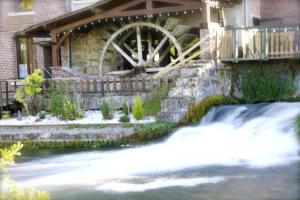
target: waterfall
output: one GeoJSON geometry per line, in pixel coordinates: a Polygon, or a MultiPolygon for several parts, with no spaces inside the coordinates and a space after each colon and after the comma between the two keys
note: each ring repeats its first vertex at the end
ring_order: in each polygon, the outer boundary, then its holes
{"type": "Polygon", "coordinates": [[[299,144],[295,133],[294,120],[300,112],[300,103],[275,103],[269,104],[222,106],[212,109],[198,126],[181,128],[173,133],[169,138],[159,143],[134,148],[112,151],[98,151],[75,153],[63,155],[58,155],[17,164],[9,169],[10,172],[20,185],[32,187],[49,186],[55,187],[62,186],[82,186],[91,188],[95,190],[124,192],[139,191],[175,186],[188,187],[201,184],[224,182],[229,177],[221,176],[212,176],[204,174],[190,175],[183,176],[181,172],[215,166],[229,167],[236,166],[255,169],[288,164],[299,159],[299,144]]]}

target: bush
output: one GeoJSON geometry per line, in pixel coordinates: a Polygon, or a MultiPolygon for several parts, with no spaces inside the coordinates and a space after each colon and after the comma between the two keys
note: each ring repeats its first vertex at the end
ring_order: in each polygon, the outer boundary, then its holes
{"type": "Polygon", "coordinates": [[[289,70],[288,75],[288,76],[284,86],[283,97],[284,100],[287,100],[293,97],[296,91],[296,86],[295,88],[293,77],[291,72],[289,70]]]}
{"type": "Polygon", "coordinates": [[[300,114],[299,114],[296,119],[296,129],[299,140],[300,140],[300,114]]]}
{"type": "Polygon", "coordinates": [[[41,70],[37,69],[32,73],[33,74],[27,76],[22,82],[23,83],[24,87],[17,90],[16,93],[15,98],[17,102],[21,103],[24,107],[28,115],[31,114],[31,115],[35,115],[37,114],[39,110],[38,105],[40,101],[37,100],[39,94],[41,93],[42,89],[42,85],[44,80],[42,74],[41,70]]]}
{"type": "Polygon", "coordinates": [[[130,137],[141,142],[142,141],[147,141],[152,140],[159,139],[165,136],[175,129],[176,128],[175,124],[167,122],[157,122],[159,123],[154,123],[141,126],[140,126],[136,128],[135,127],[134,134],[130,137]]]}
{"type": "Polygon", "coordinates": [[[113,118],[113,116],[111,112],[111,109],[109,105],[106,101],[103,101],[100,106],[100,110],[103,117],[103,119],[109,120],[113,118]]]}
{"type": "Polygon", "coordinates": [[[61,81],[57,88],[55,83],[51,83],[49,92],[51,107],[51,113],[55,116],[63,120],[73,120],[84,117],[83,116],[83,111],[80,107],[79,103],[73,100],[71,100],[67,91],[67,85],[65,82],[61,81]]]}
{"type": "Polygon", "coordinates": [[[123,104],[122,111],[124,115],[128,116],[130,112],[129,103],[128,102],[124,102],[123,104]]]}
{"type": "Polygon", "coordinates": [[[221,96],[209,96],[199,103],[196,103],[190,104],[187,112],[185,116],[180,120],[180,124],[185,125],[194,124],[198,124],[204,116],[208,113],[211,108],[217,106],[225,104],[235,104],[239,103],[238,101],[229,97],[221,96]]]}
{"type": "Polygon", "coordinates": [[[124,123],[129,123],[130,121],[130,119],[128,115],[124,115],[120,117],[119,122],[124,123]]]}
{"type": "Polygon", "coordinates": [[[132,111],[133,115],[136,120],[140,120],[143,119],[144,115],[143,105],[142,100],[141,100],[139,95],[136,96],[135,104],[132,111]]]}
{"type": "Polygon", "coordinates": [[[9,111],[3,111],[3,114],[2,119],[10,119],[11,117],[11,112],[9,111]]]}
{"type": "Polygon", "coordinates": [[[66,100],[63,100],[62,112],[60,116],[60,119],[65,120],[75,120],[79,118],[82,118],[84,114],[83,113],[81,109],[77,107],[76,102],[72,100],[68,99],[64,99],[66,100]]]}
{"type": "Polygon", "coordinates": [[[251,102],[267,102],[278,101],[284,99],[288,99],[292,97],[295,91],[295,87],[293,83],[293,78],[291,73],[289,72],[287,80],[281,81],[278,73],[274,72],[274,70],[268,69],[258,66],[253,69],[244,76],[242,80],[241,87],[243,93],[246,101],[251,102]]]}
{"type": "Polygon", "coordinates": [[[168,88],[166,87],[162,87],[155,89],[152,93],[151,91],[150,97],[145,101],[143,105],[144,107],[144,115],[147,116],[157,116],[161,110],[161,104],[162,100],[166,99],[168,96],[168,88]]]}

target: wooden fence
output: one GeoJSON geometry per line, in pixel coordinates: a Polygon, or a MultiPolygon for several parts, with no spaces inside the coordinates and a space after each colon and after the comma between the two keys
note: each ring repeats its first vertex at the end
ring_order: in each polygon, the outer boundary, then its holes
{"type": "MultiPolygon", "coordinates": [[[[77,94],[83,97],[93,96],[92,95],[100,97],[109,96],[124,96],[135,95],[139,93],[148,93],[155,89],[155,88],[164,86],[169,88],[174,86],[176,81],[176,75],[171,77],[166,77],[155,80],[151,78],[147,77],[143,78],[133,77],[115,78],[89,79],[83,79],[53,80],[51,79],[44,81],[42,94],[46,96],[51,82],[57,86],[55,87],[60,87],[63,82],[70,96],[77,94]]],[[[0,81],[0,119],[2,116],[3,110],[5,106],[8,110],[11,104],[16,104],[14,96],[18,88],[23,87],[23,86],[20,80],[9,80],[7,81],[0,81]]]]}
{"type": "Polygon", "coordinates": [[[270,28],[240,28],[224,29],[217,34],[218,48],[218,57],[223,61],[257,60],[279,59],[292,58],[300,58],[300,26],[294,27],[270,28]]]}

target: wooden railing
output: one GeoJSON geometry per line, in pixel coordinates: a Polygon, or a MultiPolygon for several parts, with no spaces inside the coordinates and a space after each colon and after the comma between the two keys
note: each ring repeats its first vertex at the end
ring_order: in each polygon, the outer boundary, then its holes
{"type": "Polygon", "coordinates": [[[218,46],[218,58],[224,61],[256,60],[280,59],[291,58],[300,58],[300,29],[299,25],[294,27],[266,28],[238,28],[224,29],[218,32],[217,36],[218,46]]]}
{"type": "MultiPolygon", "coordinates": [[[[170,88],[174,86],[176,81],[176,76],[171,76],[169,77],[164,77],[159,79],[155,79],[148,77],[140,78],[142,77],[125,77],[123,78],[113,77],[98,79],[79,79],[57,80],[49,79],[44,81],[42,94],[46,96],[48,89],[52,81],[58,88],[62,81],[64,82],[68,92],[71,96],[76,94],[84,98],[84,97],[95,96],[99,97],[110,96],[124,96],[135,95],[139,93],[148,93],[158,87],[164,86],[170,88]]],[[[10,80],[6,81],[0,81],[0,119],[4,108],[7,109],[13,104],[15,104],[15,100],[14,96],[18,88],[23,87],[23,86],[20,80],[10,80]]]]}

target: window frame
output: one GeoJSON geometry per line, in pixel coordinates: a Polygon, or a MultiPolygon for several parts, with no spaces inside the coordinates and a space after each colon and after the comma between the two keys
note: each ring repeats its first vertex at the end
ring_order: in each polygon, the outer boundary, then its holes
{"type": "MultiPolygon", "coordinates": [[[[20,6],[20,1],[22,0],[15,0],[15,8],[16,12],[29,12],[33,11],[33,7],[30,8],[32,9],[21,9],[20,6]]],[[[33,3],[33,0],[27,0],[30,1],[33,3]]]]}

